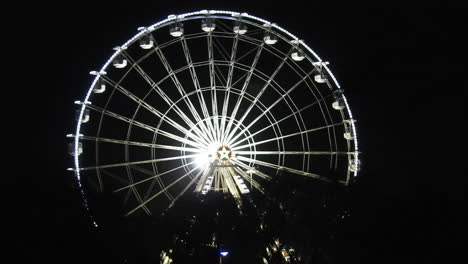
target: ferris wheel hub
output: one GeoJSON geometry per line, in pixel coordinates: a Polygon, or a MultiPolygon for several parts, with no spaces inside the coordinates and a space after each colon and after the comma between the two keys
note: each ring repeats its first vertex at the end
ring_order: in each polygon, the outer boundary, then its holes
{"type": "Polygon", "coordinates": [[[234,156],[233,153],[232,149],[228,146],[224,145],[218,148],[216,152],[216,156],[217,160],[221,161],[222,162],[227,162],[234,156]]]}

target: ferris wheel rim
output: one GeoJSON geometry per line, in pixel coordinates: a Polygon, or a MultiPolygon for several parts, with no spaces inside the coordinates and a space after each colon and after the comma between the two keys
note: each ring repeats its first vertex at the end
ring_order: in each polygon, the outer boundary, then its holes
{"type": "MultiPolygon", "coordinates": [[[[100,77],[109,66],[114,58],[136,41],[143,35],[164,27],[176,20],[190,20],[203,18],[207,15],[227,19],[236,19],[239,17],[251,19],[255,21],[267,24],[283,33],[287,36],[296,41],[303,48],[310,52],[318,62],[322,62],[322,60],[308,45],[291,33],[275,24],[268,21],[248,14],[229,11],[213,10],[207,11],[202,9],[202,11],[187,13],[176,16],[170,16],[166,19],[160,21],[142,30],[127,41],[114,52],[98,73],[92,82],[90,87],[81,106],[80,112],[78,118],[74,143],[75,149],[78,149],[78,145],[80,138],[81,125],[85,108],[86,108],[93,89],[100,77]],[[225,17],[228,15],[232,17],[225,17]]],[[[354,136],[354,151],[351,151],[355,157],[358,157],[358,144],[356,130],[354,122],[350,122],[349,124],[354,136]]],[[[78,186],[82,189],[80,174],[81,169],[79,163],[78,155],[74,156],[75,173],[78,180],[78,186]]],[[[340,85],[327,65],[325,63],[323,67],[332,79],[336,87],[340,88],[340,85]]],[[[344,94],[341,95],[346,106],[345,108],[351,121],[353,119],[351,110],[344,94]]],[[[357,171],[354,171],[354,176],[357,176],[357,171]]]]}

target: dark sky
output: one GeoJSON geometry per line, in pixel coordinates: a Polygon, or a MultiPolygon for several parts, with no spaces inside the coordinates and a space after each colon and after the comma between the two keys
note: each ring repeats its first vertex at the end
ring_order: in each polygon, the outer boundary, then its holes
{"type": "Polygon", "coordinates": [[[2,177],[14,179],[14,184],[5,186],[7,198],[2,201],[9,205],[4,214],[13,225],[4,227],[11,238],[17,263],[34,261],[58,263],[93,263],[104,259],[113,249],[109,239],[90,228],[77,191],[73,188],[74,178],[64,170],[72,164],[66,152],[65,134],[72,132],[74,111],[73,101],[82,98],[90,82],[88,71],[98,69],[112,52],[111,48],[122,43],[135,33],[137,27],[151,24],[171,14],[203,9],[225,9],[250,13],[277,23],[302,38],[323,58],[331,62],[331,67],[344,89],[357,121],[363,164],[362,174],[352,189],[352,204],[354,215],[347,225],[349,229],[343,237],[360,246],[351,256],[350,262],[393,263],[397,262],[435,263],[437,259],[444,262],[462,248],[456,241],[462,237],[458,227],[465,221],[460,204],[465,195],[462,177],[466,171],[463,159],[466,131],[462,116],[466,103],[466,85],[461,85],[462,72],[458,57],[450,55],[460,44],[453,40],[455,29],[463,20],[456,8],[446,9],[441,5],[410,7],[405,4],[366,6],[362,4],[336,5],[311,2],[310,7],[294,3],[267,5],[253,4],[247,1],[202,3],[174,1],[159,3],[155,1],[102,4],[63,1],[32,6],[19,6],[12,10],[17,15],[10,26],[18,30],[11,41],[14,47],[9,55],[14,56],[14,82],[2,88],[8,93],[4,100],[8,117],[3,130],[7,130],[7,172],[2,177]]]}

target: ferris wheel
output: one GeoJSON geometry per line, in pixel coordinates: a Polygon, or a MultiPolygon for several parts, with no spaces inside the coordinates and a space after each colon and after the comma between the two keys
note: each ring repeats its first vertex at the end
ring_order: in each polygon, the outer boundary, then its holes
{"type": "Polygon", "coordinates": [[[230,193],[239,202],[241,196],[252,192],[265,193],[264,185],[280,173],[311,180],[349,184],[357,174],[360,166],[355,122],[343,91],[328,66],[328,62],[324,61],[300,39],[276,24],[248,14],[228,11],[203,10],[169,17],[151,26],[138,28],[138,33],[122,45],[115,47],[115,51],[100,70],[89,72],[94,78],[83,100],[77,101],[76,132],[67,136],[71,139],[69,150],[74,158],[73,170],[83,194],[88,186],[122,195],[126,215],[141,213],[152,214],[172,206],[180,197],[189,192],[195,192],[202,196],[212,192],[230,193]]]}

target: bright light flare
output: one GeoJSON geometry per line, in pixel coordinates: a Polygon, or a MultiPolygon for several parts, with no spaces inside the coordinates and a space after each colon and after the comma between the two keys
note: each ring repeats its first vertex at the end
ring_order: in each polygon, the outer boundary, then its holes
{"type": "Polygon", "coordinates": [[[195,162],[198,168],[199,167],[204,168],[214,161],[216,158],[216,154],[220,144],[218,143],[210,143],[206,149],[200,149],[200,150],[199,154],[195,157],[195,162]]]}

